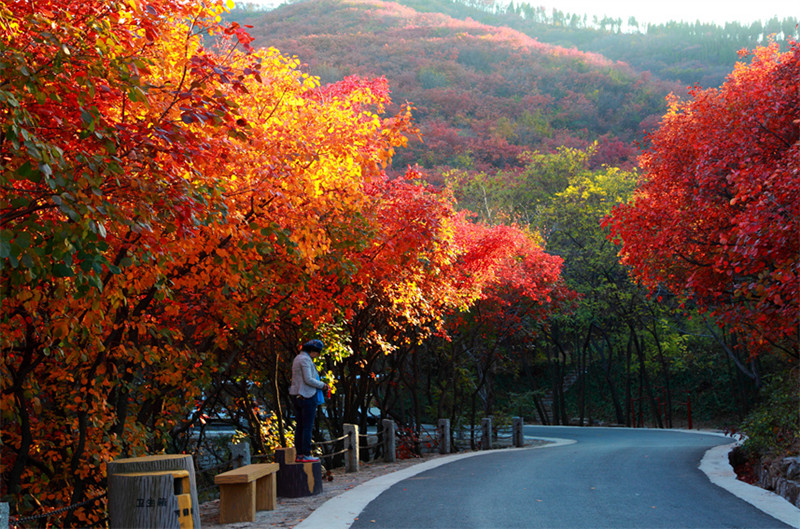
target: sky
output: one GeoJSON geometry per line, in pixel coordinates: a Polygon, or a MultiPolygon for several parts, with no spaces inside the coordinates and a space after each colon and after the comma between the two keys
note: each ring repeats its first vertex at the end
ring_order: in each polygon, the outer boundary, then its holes
{"type": "Polygon", "coordinates": [[[601,17],[605,15],[615,18],[622,18],[625,23],[630,16],[635,16],[639,23],[661,23],[670,21],[705,22],[713,22],[719,25],[733,21],[749,23],[759,20],[764,21],[776,16],[780,18],[791,17],[800,17],[800,0],[675,0],[659,1],[637,0],[561,0],[557,2],[549,1],[529,2],[533,5],[542,5],[549,9],[555,6],[561,11],[570,13],[594,15],[601,17]]]}
{"type": "MultiPolygon", "coordinates": [[[[757,20],[766,21],[776,15],[780,18],[793,17],[800,17],[800,0],[634,0],[535,0],[522,2],[536,6],[543,6],[549,11],[554,7],[564,12],[574,14],[588,14],[590,21],[593,16],[619,18],[626,22],[630,16],[635,16],[640,25],[653,22],[655,24],[669,21],[712,22],[721,25],[734,21],[748,24],[757,20]]],[[[271,7],[281,5],[284,0],[239,0],[271,7]]],[[[515,0],[516,5],[520,0],[515,0]]]]}

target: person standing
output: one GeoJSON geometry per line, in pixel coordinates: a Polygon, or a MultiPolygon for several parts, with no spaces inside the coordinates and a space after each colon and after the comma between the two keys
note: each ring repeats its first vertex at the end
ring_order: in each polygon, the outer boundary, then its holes
{"type": "Polygon", "coordinates": [[[292,381],[289,391],[294,407],[296,420],[295,444],[296,452],[296,462],[315,462],[320,460],[311,455],[311,441],[317,405],[323,400],[317,396],[328,391],[328,386],[319,379],[319,375],[313,360],[323,351],[324,345],[319,339],[313,339],[303,344],[298,355],[294,358],[292,366],[292,381]]]}

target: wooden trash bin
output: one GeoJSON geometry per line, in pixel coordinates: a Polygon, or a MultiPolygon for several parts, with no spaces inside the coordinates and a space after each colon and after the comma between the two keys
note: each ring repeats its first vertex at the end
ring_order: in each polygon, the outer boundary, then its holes
{"type": "Polygon", "coordinates": [[[194,529],[191,496],[189,492],[189,473],[183,469],[172,471],[162,471],[115,474],[109,477],[109,508],[110,528],[157,528],[194,529]]]}
{"type": "Polygon", "coordinates": [[[110,529],[148,528],[153,529],[200,529],[198,501],[192,457],[188,455],[157,455],[117,460],[108,463],[108,502],[109,524],[110,529]]]}

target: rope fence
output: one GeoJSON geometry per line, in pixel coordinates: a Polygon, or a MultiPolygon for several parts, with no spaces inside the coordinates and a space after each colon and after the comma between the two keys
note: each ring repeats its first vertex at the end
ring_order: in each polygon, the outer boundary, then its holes
{"type": "MultiPolygon", "coordinates": [[[[79,503],[49,511],[41,514],[18,517],[9,517],[9,527],[18,529],[22,529],[28,523],[43,520],[69,512],[93,503],[98,500],[106,497],[107,493],[105,492],[79,503]]],[[[94,527],[107,522],[107,517],[94,523],[90,527],[94,527]]]]}
{"type": "MultiPolygon", "coordinates": [[[[331,446],[337,443],[347,440],[349,437],[348,433],[338,438],[314,443],[313,442],[312,446],[321,447],[327,446],[331,446]]],[[[346,447],[341,450],[336,451],[327,453],[326,454],[323,448],[323,454],[319,457],[322,459],[329,459],[339,455],[343,455],[349,451],[347,447],[346,447]]]]}
{"type": "MultiPolygon", "coordinates": [[[[483,418],[480,425],[458,426],[454,442],[459,448],[475,448],[483,450],[510,447],[518,447],[524,445],[524,439],[522,431],[523,422],[521,417],[512,417],[512,424],[501,427],[493,427],[493,417],[483,418]]],[[[442,421],[449,421],[440,418],[440,431],[442,421]]]]}
{"type": "Polygon", "coordinates": [[[376,456],[377,454],[377,449],[384,446],[384,441],[379,439],[374,443],[370,445],[369,440],[372,437],[380,437],[375,434],[359,434],[359,450],[365,450],[368,452],[371,450],[376,449],[376,456]],[[361,439],[363,439],[366,441],[362,444],[361,439]]]}
{"type": "Polygon", "coordinates": [[[501,430],[499,429],[495,432],[494,437],[497,440],[512,440],[513,436],[512,428],[508,427],[501,430]]]}

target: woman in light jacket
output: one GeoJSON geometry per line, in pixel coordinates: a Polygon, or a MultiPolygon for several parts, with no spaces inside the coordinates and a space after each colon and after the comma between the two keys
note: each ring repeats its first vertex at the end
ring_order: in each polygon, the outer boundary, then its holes
{"type": "Polygon", "coordinates": [[[320,353],[325,346],[320,340],[314,339],[303,344],[299,353],[294,359],[292,366],[292,381],[289,391],[294,406],[297,425],[295,435],[296,462],[315,462],[320,460],[311,455],[311,444],[314,421],[318,403],[317,390],[328,391],[328,386],[319,379],[319,375],[313,361],[320,353]]]}

